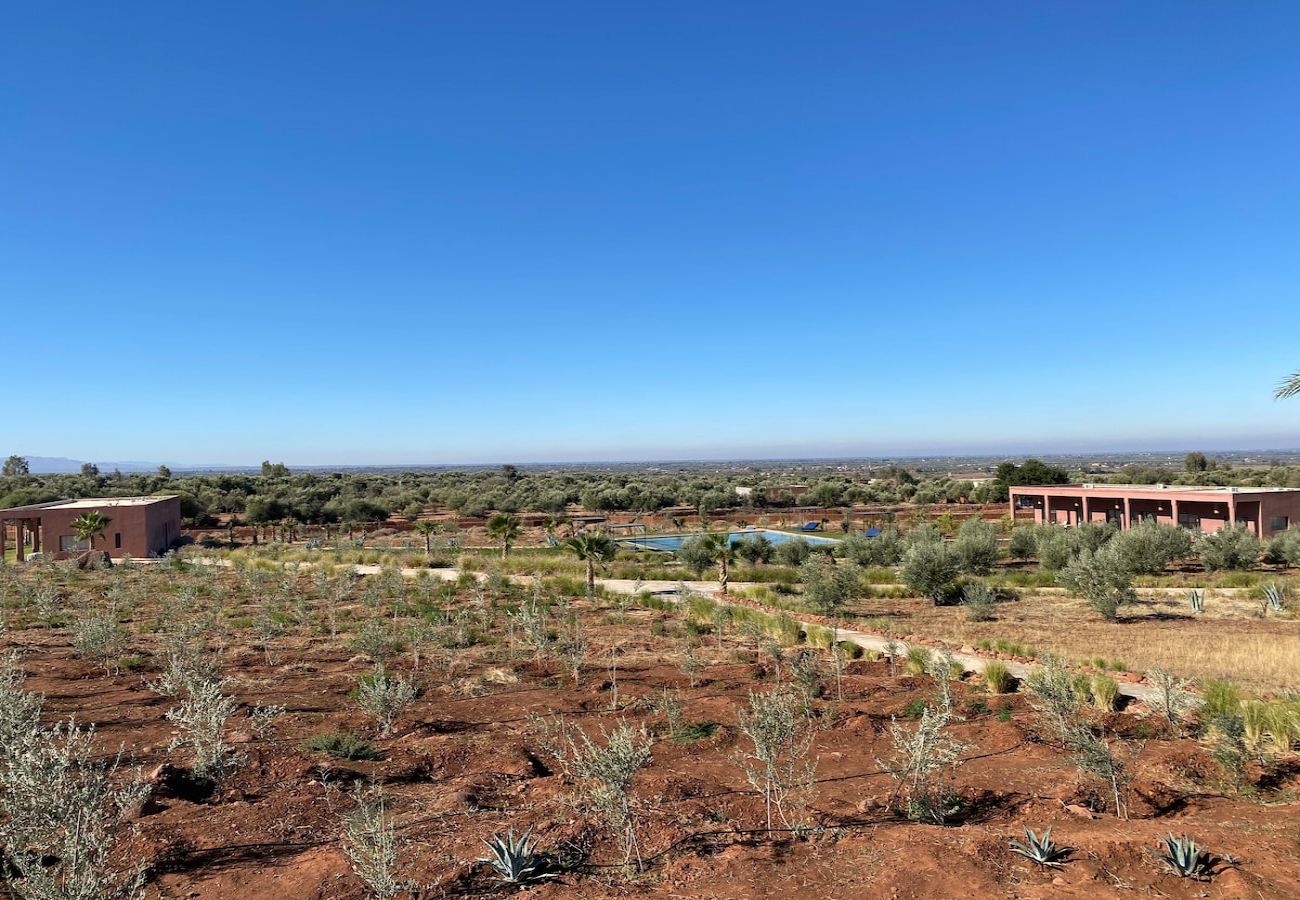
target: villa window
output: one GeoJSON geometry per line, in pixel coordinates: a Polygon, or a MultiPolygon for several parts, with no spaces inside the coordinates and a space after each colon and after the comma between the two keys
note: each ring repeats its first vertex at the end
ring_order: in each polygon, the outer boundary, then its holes
{"type": "Polygon", "coordinates": [[[60,552],[65,552],[84,551],[89,549],[89,542],[84,540],[79,541],[74,535],[61,535],[59,538],[59,548],[60,552]]]}
{"type": "Polygon", "coordinates": [[[1183,527],[1188,529],[1197,531],[1201,530],[1201,520],[1200,516],[1193,513],[1180,512],[1178,516],[1178,524],[1183,527]]]}
{"type": "Polygon", "coordinates": [[[1289,526],[1289,518],[1286,516],[1273,516],[1271,519],[1271,530],[1275,532],[1279,532],[1287,530],[1289,526]]]}

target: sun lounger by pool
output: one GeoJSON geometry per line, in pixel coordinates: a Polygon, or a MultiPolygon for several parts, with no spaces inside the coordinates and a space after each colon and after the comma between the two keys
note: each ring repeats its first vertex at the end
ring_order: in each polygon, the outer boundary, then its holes
{"type": "Polygon", "coordinates": [[[820,521],[810,521],[800,526],[796,526],[796,530],[803,531],[815,531],[820,529],[821,525],[820,521]]]}

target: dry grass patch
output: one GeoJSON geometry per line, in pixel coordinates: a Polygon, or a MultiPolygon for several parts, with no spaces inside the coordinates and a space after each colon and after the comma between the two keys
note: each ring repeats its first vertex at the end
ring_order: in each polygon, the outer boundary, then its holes
{"type": "Polygon", "coordinates": [[[994,621],[970,622],[959,607],[936,607],[923,601],[869,601],[858,606],[860,615],[886,617],[894,630],[973,645],[982,640],[1005,640],[1078,660],[1102,657],[1124,660],[1130,670],[1145,671],[1158,667],[1190,678],[1227,678],[1254,692],[1300,692],[1300,621],[1278,617],[1258,618],[1259,604],[1247,598],[1216,598],[1210,592],[1205,614],[1193,615],[1186,605],[1170,598],[1149,599],[1122,609],[1120,623],[1104,623],[1080,600],[1055,594],[1026,596],[1018,601],[998,605],[994,621]]]}

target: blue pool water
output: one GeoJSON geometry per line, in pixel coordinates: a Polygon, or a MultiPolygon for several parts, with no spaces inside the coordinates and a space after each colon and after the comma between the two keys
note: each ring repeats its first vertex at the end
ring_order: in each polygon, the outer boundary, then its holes
{"type": "MultiPolygon", "coordinates": [[[[796,540],[803,540],[811,544],[834,544],[837,540],[808,534],[793,534],[765,529],[751,529],[729,533],[729,543],[733,544],[745,538],[760,534],[767,538],[770,543],[774,545],[796,540]]],[[[646,536],[619,539],[619,543],[628,548],[672,552],[680,549],[684,542],[695,535],[685,534],[680,535],[646,536]]]]}

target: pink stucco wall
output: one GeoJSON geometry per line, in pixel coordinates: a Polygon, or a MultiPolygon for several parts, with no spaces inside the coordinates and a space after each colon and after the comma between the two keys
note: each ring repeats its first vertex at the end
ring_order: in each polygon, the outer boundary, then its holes
{"type": "Polygon", "coordinates": [[[1166,490],[1154,487],[1103,486],[1090,488],[1062,485],[1046,487],[1015,487],[1011,489],[1011,505],[1013,516],[1017,508],[1032,508],[1035,522],[1044,522],[1044,498],[1049,496],[1052,508],[1049,520],[1058,524],[1079,524],[1084,521],[1083,502],[1087,496],[1087,521],[1106,522],[1108,510],[1120,514],[1122,527],[1150,518],[1165,524],[1177,524],[1174,514],[1175,501],[1180,515],[1198,517],[1200,531],[1213,532],[1230,524],[1231,510],[1235,509],[1237,520],[1265,539],[1288,527],[1300,526],[1300,489],[1252,492],[1166,490]],[[1123,518],[1126,500],[1131,522],[1123,518]]]}

